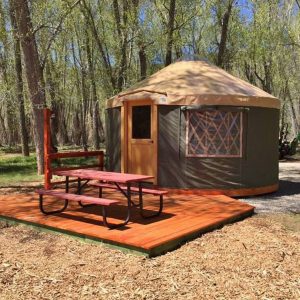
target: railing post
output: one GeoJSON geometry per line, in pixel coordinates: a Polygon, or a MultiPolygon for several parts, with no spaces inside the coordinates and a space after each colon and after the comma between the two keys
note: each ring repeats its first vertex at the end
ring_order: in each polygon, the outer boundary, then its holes
{"type": "Polygon", "coordinates": [[[103,170],[104,166],[104,154],[102,150],[98,158],[99,160],[99,169],[102,170],[103,170]]]}
{"type": "Polygon", "coordinates": [[[52,176],[51,169],[51,158],[49,157],[51,146],[51,133],[50,124],[51,110],[45,107],[44,112],[44,188],[46,189],[50,189],[51,187],[51,180],[52,176]]]}

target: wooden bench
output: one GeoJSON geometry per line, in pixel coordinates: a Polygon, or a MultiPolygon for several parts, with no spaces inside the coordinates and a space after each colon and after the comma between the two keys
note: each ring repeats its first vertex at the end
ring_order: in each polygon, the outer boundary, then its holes
{"type": "Polygon", "coordinates": [[[115,228],[126,225],[128,223],[130,214],[128,211],[128,215],[124,223],[118,224],[110,224],[107,220],[107,216],[106,207],[115,205],[121,201],[117,200],[107,199],[102,198],[98,198],[89,196],[70,193],[63,192],[59,191],[43,189],[40,189],[35,192],[39,194],[39,207],[42,213],[49,215],[62,212],[66,209],[68,205],[68,201],[73,201],[77,202],[81,204],[93,204],[98,205],[102,207],[102,211],[103,221],[104,225],[110,228],[115,228]],[[43,195],[51,196],[65,201],[63,208],[58,210],[46,211],[43,205],[43,195]]]}
{"type": "MultiPolygon", "coordinates": [[[[159,210],[155,214],[149,215],[146,216],[143,211],[143,202],[141,198],[138,200],[140,200],[138,205],[134,204],[135,206],[139,206],[141,215],[145,218],[149,218],[157,216],[162,212],[163,206],[163,195],[167,194],[169,192],[168,191],[153,189],[146,188],[142,188],[142,193],[145,194],[155,195],[159,196],[159,201],[160,199],[159,206],[159,210]]],[[[122,192],[125,193],[127,189],[127,186],[119,185],[119,186],[112,184],[104,182],[97,182],[93,181],[88,183],[89,186],[98,187],[99,189],[99,197],[102,197],[102,192],[103,188],[113,189],[117,190],[121,189],[122,192]]],[[[132,187],[131,186],[130,191],[134,193],[139,194],[139,188],[137,187],[132,187]]]]}
{"type": "MultiPolygon", "coordinates": [[[[101,188],[116,189],[118,189],[119,188],[115,185],[107,183],[97,182],[89,182],[88,185],[101,188]]],[[[142,193],[146,194],[159,195],[164,195],[168,193],[168,191],[159,190],[146,188],[142,188],[142,193]]],[[[137,187],[131,187],[131,191],[135,193],[139,193],[139,188],[137,187]]],[[[120,188],[123,190],[127,190],[127,187],[122,185],[120,185],[120,188]]]]}

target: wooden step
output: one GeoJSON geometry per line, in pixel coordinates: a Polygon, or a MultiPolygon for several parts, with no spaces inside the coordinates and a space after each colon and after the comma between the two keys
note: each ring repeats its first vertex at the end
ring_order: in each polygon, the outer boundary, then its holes
{"type": "MultiPolygon", "coordinates": [[[[117,189],[119,188],[115,185],[107,183],[93,182],[89,182],[88,185],[101,188],[117,189]]],[[[154,189],[142,188],[142,193],[146,194],[159,195],[164,195],[168,193],[168,191],[158,190],[154,189]]],[[[137,193],[139,192],[139,188],[137,187],[131,187],[131,191],[137,193]]],[[[123,190],[127,190],[127,187],[125,186],[121,186],[119,187],[123,190]]]]}
{"type": "Polygon", "coordinates": [[[103,206],[109,206],[114,205],[120,202],[121,201],[115,200],[102,198],[98,198],[84,195],[80,195],[76,194],[62,192],[53,190],[40,189],[35,192],[39,194],[40,195],[46,195],[53,196],[57,198],[65,200],[81,202],[87,204],[95,204],[103,206]]]}

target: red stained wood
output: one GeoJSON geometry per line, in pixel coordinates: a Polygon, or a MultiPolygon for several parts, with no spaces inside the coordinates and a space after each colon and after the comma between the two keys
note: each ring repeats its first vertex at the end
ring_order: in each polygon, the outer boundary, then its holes
{"type": "MultiPolygon", "coordinates": [[[[55,168],[52,168],[51,171],[54,172],[60,171],[71,170],[77,170],[79,167],[59,167],[55,168]]],[[[93,164],[95,165],[92,165],[80,166],[80,170],[81,169],[86,169],[84,168],[91,169],[99,169],[99,165],[93,164]]]]}
{"type": "MultiPolygon", "coordinates": [[[[168,193],[168,191],[145,188],[142,188],[142,192],[145,194],[158,195],[164,195],[168,193]]],[[[90,185],[89,186],[99,187],[106,189],[104,188],[113,189],[118,189],[116,185],[104,183],[92,182],[88,184],[90,185]]],[[[131,191],[134,192],[139,192],[139,188],[135,187],[131,187],[131,191]]],[[[128,188],[125,186],[121,186],[120,185],[121,189],[125,190],[128,188]]]]}
{"type": "Polygon", "coordinates": [[[50,121],[51,113],[50,109],[44,109],[43,113],[44,117],[44,185],[47,190],[51,187],[51,180],[52,176],[51,171],[51,160],[49,157],[51,145],[50,136],[50,121]]]}
{"type": "Polygon", "coordinates": [[[89,157],[98,156],[102,156],[103,152],[104,151],[72,151],[74,152],[69,152],[53,153],[49,154],[49,156],[51,159],[64,158],[81,157],[89,157]]]}
{"type": "Polygon", "coordinates": [[[59,171],[55,171],[53,174],[60,176],[62,176],[77,177],[82,179],[101,180],[109,182],[125,183],[142,181],[153,178],[153,176],[141,175],[135,174],[121,173],[109,172],[94,170],[81,169],[77,169],[75,170],[59,171]]]}
{"type": "MultiPolygon", "coordinates": [[[[104,155],[103,151],[78,151],[58,153],[52,153],[51,144],[51,135],[50,118],[52,113],[50,109],[46,108],[43,113],[44,113],[44,172],[44,185],[45,189],[50,189],[54,185],[51,182],[52,176],[54,171],[60,170],[64,170],[75,169],[70,167],[62,168],[57,168],[55,169],[51,167],[51,163],[53,159],[65,158],[80,157],[91,157],[93,156],[98,157],[98,165],[86,165],[81,168],[92,168],[96,167],[102,170],[104,165],[104,155]]],[[[78,169],[78,167],[75,168],[78,169]]]]}
{"type": "MultiPolygon", "coordinates": [[[[248,216],[253,213],[254,207],[223,195],[212,195],[200,196],[195,194],[181,195],[167,194],[164,200],[164,209],[160,217],[145,220],[140,217],[138,209],[133,208],[131,221],[123,229],[108,230],[101,222],[101,208],[98,206],[84,208],[80,208],[78,204],[72,201],[66,211],[57,215],[45,216],[39,211],[38,204],[38,195],[33,193],[24,195],[6,195],[0,196],[0,215],[20,220],[34,223],[55,228],[86,237],[96,239],[120,246],[129,247],[150,253],[159,249],[168,249],[168,244],[179,245],[185,240],[192,236],[199,235],[216,227],[232,222],[236,219],[248,216]]],[[[125,197],[119,192],[108,190],[104,190],[104,197],[110,199],[115,199],[120,201],[119,205],[114,205],[109,208],[110,223],[118,223],[125,218],[127,205],[125,197]]],[[[157,196],[145,195],[144,197],[146,209],[152,212],[157,209],[157,196]]],[[[55,198],[49,196],[49,199],[45,198],[45,205],[52,205],[53,208],[60,207],[61,203],[56,204],[55,198]]],[[[96,189],[91,189],[85,192],[89,195],[97,197],[98,193],[96,189]]],[[[133,196],[134,201],[139,196],[133,196]]]]}
{"type": "Polygon", "coordinates": [[[56,198],[69,200],[71,201],[75,201],[79,202],[80,201],[84,203],[91,204],[95,204],[99,205],[106,206],[114,205],[120,202],[119,200],[114,200],[102,198],[97,198],[85,195],[81,195],[69,193],[59,192],[61,191],[39,189],[35,192],[41,195],[47,195],[52,196],[56,198]]]}

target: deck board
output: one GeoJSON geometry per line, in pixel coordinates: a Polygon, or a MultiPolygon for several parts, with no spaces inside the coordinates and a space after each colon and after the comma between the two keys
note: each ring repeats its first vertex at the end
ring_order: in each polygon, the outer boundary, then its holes
{"type": "MultiPolygon", "coordinates": [[[[92,207],[82,208],[76,203],[70,203],[69,207],[65,212],[54,215],[45,216],[38,210],[38,195],[33,193],[0,196],[0,216],[29,223],[38,226],[42,226],[80,236],[139,251],[150,256],[159,254],[172,249],[184,241],[220,226],[230,223],[237,219],[247,217],[253,213],[254,208],[247,204],[223,195],[208,195],[204,196],[194,195],[165,195],[164,208],[161,216],[146,220],[141,218],[137,209],[133,209],[132,221],[122,228],[111,230],[105,227],[102,222],[101,207],[92,207]]],[[[117,223],[122,221],[126,213],[126,202],[123,196],[115,191],[107,191],[103,197],[122,200],[120,204],[109,208],[110,222],[117,223]]],[[[158,204],[157,196],[145,195],[146,208],[151,212],[158,204]]],[[[62,205],[62,201],[54,201],[52,197],[47,197],[50,208],[62,205]]],[[[91,195],[97,195],[97,189],[87,191],[91,195]]]]}

